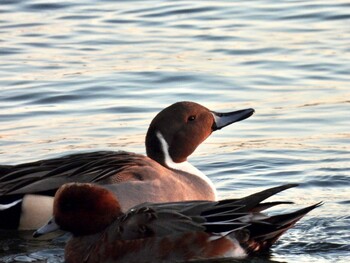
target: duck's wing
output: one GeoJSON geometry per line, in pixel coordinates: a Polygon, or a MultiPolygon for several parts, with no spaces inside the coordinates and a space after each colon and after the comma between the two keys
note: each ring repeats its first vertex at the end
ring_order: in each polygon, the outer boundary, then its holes
{"type": "MultiPolygon", "coordinates": [[[[120,171],[127,168],[141,160],[144,156],[122,151],[115,152],[111,151],[97,151],[99,152],[82,153],[64,156],[63,157],[22,164],[11,166],[0,166],[0,197],[18,194],[41,193],[53,195],[62,184],[70,182],[98,182],[106,183],[112,176],[113,184],[127,180],[132,180],[133,178],[126,178],[125,175],[120,175],[120,171]]],[[[133,174],[128,174],[129,177],[133,174]]]]}
{"type": "MultiPolygon", "coordinates": [[[[261,202],[270,196],[296,185],[285,185],[278,187],[269,189],[241,199],[236,199],[224,200],[216,202],[206,201],[193,201],[179,202],[157,203],[145,203],[138,205],[131,209],[117,221],[118,229],[122,229],[122,239],[135,239],[153,236],[164,236],[176,233],[199,231],[218,233],[229,232],[250,224],[252,220],[267,218],[259,213],[253,211],[255,207],[263,206],[261,202]]],[[[274,204],[279,204],[285,202],[274,202],[274,204]]]]}
{"type": "MultiPolygon", "coordinates": [[[[115,230],[109,230],[109,232],[117,232],[116,238],[127,240],[138,239],[150,237],[161,237],[165,236],[178,235],[182,233],[195,232],[205,232],[207,228],[205,225],[206,219],[200,214],[205,210],[213,208],[218,202],[204,201],[188,201],[186,202],[178,202],[154,204],[150,203],[139,205],[130,210],[116,221],[112,227],[115,230]]],[[[232,209],[237,209],[238,205],[233,205],[232,209]]],[[[234,225],[235,229],[238,225],[234,225]]]]}
{"type": "Polygon", "coordinates": [[[321,205],[321,202],[293,212],[270,216],[260,213],[260,209],[265,209],[272,206],[282,204],[289,204],[290,202],[278,202],[263,203],[263,201],[269,197],[289,188],[296,186],[294,183],[282,186],[271,188],[249,196],[239,199],[222,200],[217,202],[203,201],[195,201],[179,202],[155,204],[147,203],[139,205],[130,210],[113,225],[114,229],[118,234],[118,238],[126,240],[153,237],[158,237],[191,232],[196,232],[203,231],[220,237],[225,236],[229,236],[239,241],[243,247],[247,249],[248,253],[259,252],[267,249],[287,230],[306,214],[315,208],[321,205]]]}

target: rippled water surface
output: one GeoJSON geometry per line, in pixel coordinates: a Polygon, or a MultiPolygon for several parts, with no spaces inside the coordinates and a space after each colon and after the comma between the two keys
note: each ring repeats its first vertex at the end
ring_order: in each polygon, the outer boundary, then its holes
{"type": "MultiPolygon", "coordinates": [[[[186,100],[196,101],[214,110],[223,111],[252,107],[257,111],[252,118],[218,131],[196,150],[190,161],[209,176],[218,188],[220,197],[238,197],[268,187],[289,182],[300,182],[301,186],[279,195],[282,199],[291,199],[302,206],[323,200],[325,204],[308,215],[278,242],[267,259],[254,259],[253,262],[350,262],[349,212],[350,196],[350,4],[348,0],[276,1],[271,0],[239,1],[162,1],[45,0],[0,0],[0,164],[13,164],[95,149],[126,150],[144,153],[144,135],[153,116],[164,107],[177,101],[186,100]]],[[[0,262],[62,262],[64,241],[60,239],[39,241],[30,239],[31,233],[0,232],[0,262]]]]}

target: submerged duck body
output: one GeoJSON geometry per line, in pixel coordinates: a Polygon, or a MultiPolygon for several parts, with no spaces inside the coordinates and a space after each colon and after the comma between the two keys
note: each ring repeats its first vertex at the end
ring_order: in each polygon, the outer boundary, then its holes
{"type": "Polygon", "coordinates": [[[52,198],[59,187],[68,182],[94,183],[105,185],[116,195],[123,211],[143,202],[165,202],[191,200],[216,200],[216,190],[211,180],[187,161],[188,156],[214,131],[236,122],[246,119],[254,113],[254,109],[248,109],[225,113],[214,112],[194,102],[178,102],[166,108],[156,115],[149,127],[145,140],[147,156],[123,151],[102,151],[69,155],[58,158],[11,166],[7,165],[0,166],[0,229],[34,229],[46,222],[52,212],[52,198]]]}
{"type": "Polygon", "coordinates": [[[137,262],[182,262],[190,260],[228,258],[244,258],[250,255],[267,251],[280,236],[307,213],[320,205],[320,203],[292,212],[271,216],[266,215],[261,212],[273,206],[283,204],[288,204],[292,202],[262,202],[267,198],[289,188],[297,186],[294,183],[271,188],[243,198],[217,201],[190,201],[166,203],[146,203],[138,205],[123,213],[117,198],[112,192],[100,186],[89,184],[72,183],[62,186],[56,193],[54,204],[53,217],[48,224],[39,229],[34,233],[34,237],[59,229],[70,232],[74,235],[68,242],[65,249],[65,261],[69,263],[86,262],[90,263],[137,262]]]}

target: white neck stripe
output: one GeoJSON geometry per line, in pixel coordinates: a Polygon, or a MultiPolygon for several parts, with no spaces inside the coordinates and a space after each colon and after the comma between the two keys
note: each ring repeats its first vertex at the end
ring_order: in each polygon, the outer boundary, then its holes
{"type": "Polygon", "coordinates": [[[216,189],[214,185],[210,179],[203,173],[187,161],[180,163],[175,163],[172,159],[169,153],[169,148],[168,144],[161,133],[161,132],[157,131],[156,134],[157,138],[159,139],[164,156],[165,160],[164,160],[166,165],[170,168],[177,170],[183,171],[197,176],[203,180],[208,184],[209,184],[213,191],[215,196],[215,200],[217,200],[217,194],[216,189]]]}

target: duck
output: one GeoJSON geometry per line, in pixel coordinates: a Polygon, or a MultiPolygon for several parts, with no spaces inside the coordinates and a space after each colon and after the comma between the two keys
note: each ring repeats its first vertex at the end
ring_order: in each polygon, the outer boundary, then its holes
{"type": "Polygon", "coordinates": [[[262,253],[266,253],[282,234],[289,229],[306,214],[322,204],[322,202],[290,212],[277,214],[270,216],[262,212],[273,206],[293,203],[284,201],[262,202],[267,198],[287,189],[297,186],[297,184],[287,184],[267,189],[239,199],[228,199],[217,201],[188,201],[157,203],[146,202],[135,206],[124,212],[116,196],[113,192],[102,186],[88,183],[69,183],[60,187],[55,196],[54,200],[53,217],[48,223],[34,232],[33,236],[38,237],[57,230],[69,231],[72,235],[65,247],[65,262],[70,263],[84,262],[88,263],[159,262],[185,262],[193,260],[204,260],[229,258],[242,259],[253,255],[257,256],[262,253]]]}
{"type": "Polygon", "coordinates": [[[117,197],[121,206],[124,210],[144,202],[166,202],[192,200],[209,200],[213,201],[217,199],[216,189],[212,181],[203,173],[188,162],[188,158],[202,142],[214,132],[234,123],[247,119],[254,113],[254,109],[250,108],[222,113],[211,110],[197,103],[188,101],[181,101],[173,104],[160,111],[150,123],[145,139],[146,155],[123,151],[100,151],[76,153],[55,158],[14,165],[0,165],[0,229],[34,230],[47,221],[51,217],[53,206],[53,198],[58,188],[64,184],[72,182],[91,183],[102,185],[109,185],[111,190],[117,197]]]}

